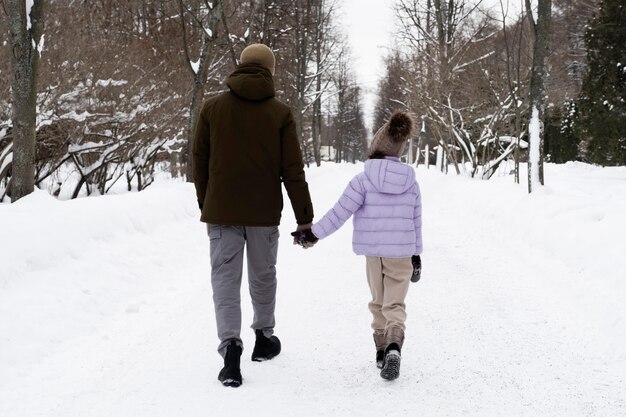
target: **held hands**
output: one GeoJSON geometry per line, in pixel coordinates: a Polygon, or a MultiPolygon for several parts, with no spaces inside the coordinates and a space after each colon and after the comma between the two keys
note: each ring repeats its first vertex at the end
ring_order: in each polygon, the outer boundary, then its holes
{"type": "Polygon", "coordinates": [[[421,276],[421,259],[419,255],[413,255],[411,258],[412,263],[413,267],[413,273],[411,277],[411,282],[417,282],[420,280],[421,276]]]}
{"type": "Polygon", "coordinates": [[[311,230],[311,224],[307,224],[305,225],[298,225],[297,230],[291,234],[294,238],[294,245],[299,245],[306,249],[314,246],[319,239],[315,236],[311,230]]]}

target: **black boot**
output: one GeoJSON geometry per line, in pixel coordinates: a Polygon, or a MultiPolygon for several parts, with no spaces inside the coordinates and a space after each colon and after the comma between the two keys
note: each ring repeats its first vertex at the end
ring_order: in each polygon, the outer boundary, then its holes
{"type": "Polygon", "coordinates": [[[383,367],[384,358],[385,354],[384,350],[378,350],[376,353],[376,364],[377,368],[382,369],[383,367]]]}
{"type": "Polygon", "coordinates": [[[382,369],[383,365],[384,358],[385,352],[385,339],[384,330],[380,329],[374,331],[373,336],[374,341],[376,349],[376,364],[377,368],[382,369]]]}
{"type": "Polygon", "coordinates": [[[380,374],[383,379],[389,380],[393,380],[399,377],[400,369],[400,364],[401,360],[400,347],[396,343],[392,343],[385,349],[385,355],[382,369],[380,374]]]}
{"type": "Polygon", "coordinates": [[[234,387],[239,387],[242,383],[242,377],[240,369],[240,359],[242,352],[242,348],[235,341],[231,341],[227,348],[226,354],[224,358],[224,366],[221,370],[218,376],[218,380],[225,386],[234,387]]]}
{"type": "Polygon", "coordinates": [[[269,360],[273,358],[279,354],[281,350],[281,345],[280,341],[276,336],[272,336],[269,338],[265,337],[262,330],[255,330],[256,340],[254,348],[252,354],[252,361],[255,361],[259,362],[269,360]]]}

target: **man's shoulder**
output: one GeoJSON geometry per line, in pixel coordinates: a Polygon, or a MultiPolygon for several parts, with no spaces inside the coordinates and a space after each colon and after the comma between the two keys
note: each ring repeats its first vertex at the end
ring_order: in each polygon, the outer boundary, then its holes
{"type": "Polygon", "coordinates": [[[212,96],[205,100],[202,107],[203,110],[207,110],[214,106],[217,102],[224,100],[230,93],[229,91],[226,91],[221,93],[212,96]]]}
{"type": "Polygon", "coordinates": [[[270,104],[283,111],[284,112],[289,112],[292,110],[289,106],[278,99],[274,97],[271,98],[267,100],[270,104]]]}
{"type": "Polygon", "coordinates": [[[279,100],[274,97],[264,100],[262,105],[267,107],[272,114],[279,116],[280,120],[286,121],[291,114],[291,108],[286,104],[279,100]]]}

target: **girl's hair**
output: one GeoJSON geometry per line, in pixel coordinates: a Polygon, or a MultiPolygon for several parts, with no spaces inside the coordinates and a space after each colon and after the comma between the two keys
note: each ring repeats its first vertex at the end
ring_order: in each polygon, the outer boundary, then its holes
{"type": "Polygon", "coordinates": [[[368,159],[384,159],[384,158],[386,155],[382,152],[378,150],[374,150],[369,154],[368,159]]]}

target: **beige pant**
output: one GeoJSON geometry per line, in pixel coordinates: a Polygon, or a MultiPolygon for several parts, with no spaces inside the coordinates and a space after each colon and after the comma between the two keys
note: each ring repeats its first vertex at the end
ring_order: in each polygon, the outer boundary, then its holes
{"type": "Polygon", "coordinates": [[[366,267],[368,281],[372,296],[372,300],[368,305],[373,317],[372,325],[375,335],[384,335],[386,345],[392,342],[397,342],[401,347],[404,336],[406,313],[405,298],[407,294],[413,269],[411,258],[389,258],[366,256],[366,267]]]}

